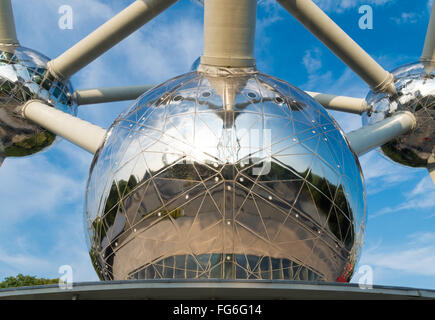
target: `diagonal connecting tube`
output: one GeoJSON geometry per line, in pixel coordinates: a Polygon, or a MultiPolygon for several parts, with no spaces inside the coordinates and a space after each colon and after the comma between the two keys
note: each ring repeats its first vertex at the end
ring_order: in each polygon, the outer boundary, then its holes
{"type": "Polygon", "coordinates": [[[21,115],[26,119],[30,120],[55,134],[60,136],[91,153],[95,154],[105,141],[107,133],[107,131],[102,128],[58,110],[37,100],[31,100],[22,106],[21,111],[21,115]]]}
{"type": "Polygon", "coordinates": [[[52,75],[58,78],[67,79],[127,37],[153,18],[165,10],[178,0],[136,0],[136,1],[71,48],[55,59],[49,62],[48,66],[52,75]]]}
{"type": "Polygon", "coordinates": [[[333,95],[314,92],[305,92],[308,94],[327,109],[332,110],[350,113],[359,114],[361,115],[363,113],[370,110],[371,108],[367,103],[365,99],[355,98],[343,96],[337,96],[333,95]]]}
{"type": "Polygon", "coordinates": [[[376,92],[384,92],[392,95],[396,95],[396,90],[394,84],[394,79],[393,75],[385,70],[372,58],[311,0],[278,0],[278,2],[331,50],[336,55],[355,72],[376,92]]]}
{"type": "Polygon", "coordinates": [[[78,90],[74,92],[73,97],[74,101],[79,105],[85,105],[102,103],[113,102],[121,101],[134,100],[153,87],[152,85],[138,85],[140,86],[117,87],[100,88],[90,89],[78,90]]]}
{"type": "Polygon", "coordinates": [[[397,113],[392,116],[372,125],[353,131],[347,134],[348,140],[353,151],[359,156],[360,156],[378,147],[379,147],[403,134],[407,133],[414,129],[416,125],[416,117],[411,113],[406,111],[397,113]]]}
{"type": "MultiPolygon", "coordinates": [[[[76,90],[73,95],[74,101],[79,105],[85,105],[132,100],[135,100],[147,91],[151,89],[154,85],[140,85],[136,86],[114,87],[87,89],[76,90]]],[[[357,114],[361,114],[371,109],[367,104],[366,100],[364,99],[342,96],[337,96],[328,94],[313,92],[305,92],[308,94],[327,109],[332,110],[357,114]]]]}

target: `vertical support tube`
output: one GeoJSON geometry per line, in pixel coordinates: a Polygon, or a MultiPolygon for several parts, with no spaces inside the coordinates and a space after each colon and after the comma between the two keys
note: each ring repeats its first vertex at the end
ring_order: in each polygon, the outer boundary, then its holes
{"type": "Polygon", "coordinates": [[[394,84],[394,79],[393,75],[385,70],[353,40],[331,19],[311,0],[277,0],[281,5],[297,19],[321,41],[348,66],[356,73],[376,92],[384,92],[392,95],[396,95],[396,90],[394,84]]]}
{"type": "Polygon", "coordinates": [[[435,68],[435,4],[433,4],[432,7],[431,15],[428,27],[426,36],[425,43],[421,59],[427,73],[432,72],[435,68]]]}
{"type": "Polygon", "coordinates": [[[15,24],[11,0],[0,0],[0,44],[9,45],[18,45],[19,43],[17,37],[15,24]]]}
{"type": "Polygon", "coordinates": [[[257,7],[257,0],[205,0],[204,5],[204,53],[201,59],[201,64],[220,67],[251,67],[255,66],[254,50],[257,7]]]}

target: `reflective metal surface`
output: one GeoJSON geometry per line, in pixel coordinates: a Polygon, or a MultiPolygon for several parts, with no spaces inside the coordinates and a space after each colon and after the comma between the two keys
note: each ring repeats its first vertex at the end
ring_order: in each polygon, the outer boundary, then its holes
{"type": "Polygon", "coordinates": [[[20,106],[30,99],[40,99],[56,108],[73,115],[77,115],[77,108],[70,98],[72,88],[69,82],[60,82],[53,79],[47,72],[47,63],[50,59],[28,48],[8,46],[10,47],[0,47],[0,158],[27,156],[38,152],[50,146],[56,139],[55,135],[22,118],[18,111],[20,106]]]}
{"type": "Polygon", "coordinates": [[[412,167],[427,167],[428,160],[435,151],[435,71],[427,75],[421,63],[414,63],[397,68],[392,72],[395,78],[395,85],[399,96],[391,100],[388,95],[370,92],[367,97],[367,102],[373,106],[373,111],[363,114],[363,124],[368,125],[382,120],[399,111],[409,111],[413,113],[417,120],[417,127],[409,134],[403,135],[380,148],[384,155],[395,162],[412,167]]]}
{"type": "Polygon", "coordinates": [[[359,164],[337,124],[321,106],[306,94],[285,82],[251,70],[236,72],[223,69],[212,73],[192,72],[173,79],[149,91],[122,113],[109,130],[109,138],[94,159],[87,188],[86,209],[86,225],[89,236],[90,256],[101,279],[285,279],[339,281],[349,281],[358,257],[364,234],[366,204],[363,180],[359,164]]]}

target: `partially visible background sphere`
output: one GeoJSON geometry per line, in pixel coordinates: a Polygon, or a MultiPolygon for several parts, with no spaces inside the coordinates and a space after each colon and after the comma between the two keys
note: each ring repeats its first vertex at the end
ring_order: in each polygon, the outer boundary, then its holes
{"type": "Polygon", "coordinates": [[[34,154],[52,145],[56,138],[54,134],[22,118],[17,111],[27,100],[38,99],[60,110],[73,115],[77,115],[77,107],[71,100],[72,87],[68,81],[62,82],[54,79],[47,71],[48,58],[37,52],[28,48],[12,46],[8,47],[0,47],[0,159],[7,157],[20,157],[34,154]]]}
{"type": "Polygon", "coordinates": [[[86,207],[86,221],[91,259],[101,279],[267,279],[348,281],[357,261],[364,234],[366,204],[363,180],[359,164],[337,124],[321,106],[306,94],[283,81],[258,73],[216,77],[197,72],[192,72],[171,80],[147,92],[117,118],[109,131],[109,138],[94,159],[87,188],[86,207]]]}
{"type": "Polygon", "coordinates": [[[415,115],[417,122],[417,126],[411,133],[403,135],[381,147],[382,153],[387,157],[395,162],[406,166],[415,167],[427,167],[428,161],[435,149],[435,78],[435,71],[427,75],[422,64],[418,63],[410,64],[403,66],[392,71],[395,78],[395,84],[399,97],[393,100],[386,94],[370,92],[367,97],[367,101],[369,105],[373,106],[373,110],[363,115],[363,125],[373,124],[401,111],[409,111],[415,115]]]}

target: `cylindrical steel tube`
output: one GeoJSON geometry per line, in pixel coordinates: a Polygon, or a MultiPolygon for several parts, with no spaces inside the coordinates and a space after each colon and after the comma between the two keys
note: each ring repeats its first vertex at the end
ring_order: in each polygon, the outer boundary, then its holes
{"type": "Polygon", "coordinates": [[[376,92],[385,92],[395,96],[396,92],[393,75],[385,70],[372,58],[311,0],[278,0],[281,5],[297,19],[332,51],[347,65],[355,72],[376,92]]]}
{"type": "Polygon", "coordinates": [[[379,122],[357,130],[351,132],[346,135],[353,151],[360,156],[376,148],[381,146],[397,137],[410,131],[416,126],[416,119],[412,113],[408,112],[400,112],[379,122]]]}
{"type": "Polygon", "coordinates": [[[257,6],[257,0],[205,0],[204,5],[204,53],[201,59],[202,64],[207,65],[225,67],[248,67],[255,66],[254,49],[256,20],[257,6]]]}
{"type": "Polygon", "coordinates": [[[432,72],[435,68],[435,5],[432,5],[432,10],[426,36],[425,43],[421,59],[421,61],[425,67],[427,73],[432,72]]]}
{"type": "Polygon", "coordinates": [[[357,114],[361,114],[370,109],[370,107],[367,103],[365,99],[355,98],[343,96],[337,96],[333,95],[314,92],[305,92],[308,94],[321,104],[327,109],[332,110],[357,114]]]}
{"type": "Polygon", "coordinates": [[[57,58],[49,62],[49,70],[55,77],[67,79],[134,32],[150,20],[159,14],[178,0],[136,0],[136,1],[71,48],[57,58]]]}
{"type": "Polygon", "coordinates": [[[0,44],[12,45],[16,45],[19,43],[17,37],[15,24],[12,7],[11,0],[0,0],[0,44]]]}
{"type": "Polygon", "coordinates": [[[144,85],[140,86],[116,87],[101,88],[80,90],[74,91],[73,98],[78,105],[85,105],[102,103],[113,102],[121,101],[134,100],[154,86],[151,85],[144,85]]]}
{"type": "Polygon", "coordinates": [[[107,130],[65,113],[41,102],[36,100],[31,100],[22,107],[21,112],[23,117],[32,121],[55,134],[60,136],[91,153],[95,154],[99,148],[103,145],[107,134],[107,130]]]}

